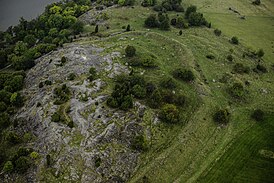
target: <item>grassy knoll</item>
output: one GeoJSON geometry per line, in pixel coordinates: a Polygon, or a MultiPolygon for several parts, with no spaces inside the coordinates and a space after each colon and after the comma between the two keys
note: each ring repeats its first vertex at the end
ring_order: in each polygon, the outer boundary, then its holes
{"type": "MultiPolygon", "coordinates": [[[[136,71],[144,71],[144,77],[157,83],[163,78],[171,75],[172,70],[180,66],[193,70],[196,77],[195,83],[191,84],[176,81],[177,85],[176,92],[181,92],[191,99],[185,114],[186,123],[178,125],[155,124],[148,120],[144,121],[144,125],[149,126],[152,135],[149,150],[141,155],[140,164],[129,182],[143,182],[144,177],[151,182],[247,182],[251,180],[257,182],[270,182],[273,171],[273,159],[260,157],[258,150],[264,149],[273,151],[273,139],[273,117],[268,116],[266,120],[259,125],[250,119],[251,110],[259,108],[273,112],[273,72],[271,66],[273,58],[271,45],[273,29],[272,6],[265,9],[259,7],[259,11],[254,11],[254,6],[243,1],[191,1],[191,4],[195,4],[212,23],[213,27],[221,29],[223,33],[220,37],[214,36],[213,29],[203,28],[192,28],[183,30],[182,36],[178,35],[179,29],[172,28],[168,31],[161,31],[157,29],[148,29],[143,27],[145,18],[151,13],[155,13],[151,9],[138,6],[134,8],[112,8],[107,11],[110,17],[108,21],[109,30],[102,29],[102,33],[111,36],[93,41],[87,41],[87,43],[95,43],[103,46],[107,45],[106,52],[117,51],[123,52],[127,45],[135,46],[139,55],[145,55],[149,54],[155,56],[158,69],[151,69],[137,68],[136,71]],[[248,46],[256,50],[260,48],[265,49],[264,63],[270,72],[264,74],[252,72],[252,69],[256,67],[258,60],[247,57],[243,58],[242,54],[248,51],[248,46]],[[215,110],[222,107],[229,108],[232,114],[230,122],[227,126],[221,127],[213,122],[212,117],[215,110]],[[245,100],[235,101],[228,93],[228,86],[234,82],[243,83],[248,92],[245,100]],[[250,74],[238,74],[232,71],[235,63],[241,63],[250,68],[250,74]],[[225,12],[229,6],[244,9],[243,14],[247,16],[246,21],[229,12],[225,12]],[[234,35],[238,36],[241,44],[236,46],[231,44],[228,40],[234,35]],[[123,32],[122,26],[130,24],[133,31],[129,32],[123,32]],[[226,75],[230,76],[228,80],[224,82],[219,81],[226,75]],[[216,57],[211,60],[205,57],[210,53],[216,57]],[[226,59],[229,54],[235,58],[231,62],[226,59]],[[251,84],[245,86],[246,81],[251,84]],[[208,8],[205,3],[209,3],[208,8]]],[[[175,17],[176,13],[169,13],[170,18],[175,17]]],[[[267,4],[272,5],[271,1],[263,1],[267,4]]],[[[121,58],[121,62],[126,61],[121,58]]],[[[189,4],[190,0],[185,2],[189,4]]]]}

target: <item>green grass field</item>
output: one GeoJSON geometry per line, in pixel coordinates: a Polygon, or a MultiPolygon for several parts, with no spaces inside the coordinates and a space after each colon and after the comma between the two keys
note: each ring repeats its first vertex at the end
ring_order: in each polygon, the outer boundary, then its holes
{"type": "MultiPolygon", "coordinates": [[[[109,35],[120,32],[118,34],[96,40],[87,40],[84,44],[96,43],[102,46],[107,46],[106,52],[117,51],[123,51],[127,45],[134,45],[137,49],[137,54],[141,55],[150,54],[157,57],[156,62],[159,68],[154,70],[138,68],[138,72],[145,70],[144,75],[147,80],[158,82],[164,77],[171,76],[171,71],[180,66],[190,69],[195,73],[196,79],[195,84],[188,84],[178,81],[176,92],[182,93],[191,99],[188,107],[184,113],[186,123],[178,125],[166,125],[162,123],[156,125],[148,120],[143,123],[152,133],[149,150],[141,154],[140,163],[129,182],[143,182],[143,176],[147,177],[149,181],[154,183],[179,182],[274,182],[274,159],[266,156],[260,152],[274,152],[274,119],[273,115],[274,91],[273,78],[274,74],[272,66],[274,59],[273,48],[274,36],[274,6],[273,1],[265,0],[261,7],[254,7],[250,1],[240,1],[186,0],[186,5],[192,4],[197,5],[199,11],[203,12],[207,19],[212,22],[213,28],[221,29],[223,33],[220,37],[214,36],[213,29],[203,28],[192,28],[184,30],[182,36],[178,35],[179,29],[171,28],[171,31],[161,31],[157,29],[148,29],[143,26],[145,18],[154,11],[138,6],[134,8],[112,8],[108,10],[110,30],[99,28],[102,34],[109,35]],[[235,63],[241,63],[252,68],[256,67],[257,62],[250,58],[241,56],[250,48],[257,50],[261,48],[266,52],[262,62],[267,66],[269,72],[265,74],[258,74],[252,71],[248,74],[236,74],[231,71],[235,63]],[[232,81],[251,82],[250,86],[245,86],[248,92],[246,101],[240,103],[231,100],[227,92],[227,88],[230,83],[222,83],[218,81],[226,74],[230,74],[232,81]],[[232,113],[230,123],[224,127],[218,126],[212,119],[213,112],[220,107],[227,107],[232,113]],[[260,123],[251,120],[250,115],[255,108],[262,108],[269,113],[266,119],[260,123]],[[235,8],[247,17],[245,21],[228,11],[229,6],[235,8]],[[228,40],[233,36],[238,36],[241,44],[237,46],[231,44],[228,40]],[[122,32],[122,26],[130,25],[134,31],[122,32]],[[229,53],[233,55],[234,61],[230,62],[225,59],[229,53]],[[210,60],[205,57],[210,53],[214,55],[216,59],[210,60]]],[[[174,13],[170,13],[170,18],[177,15],[174,13]]],[[[86,31],[93,30],[95,27],[89,27],[86,31]]]]}

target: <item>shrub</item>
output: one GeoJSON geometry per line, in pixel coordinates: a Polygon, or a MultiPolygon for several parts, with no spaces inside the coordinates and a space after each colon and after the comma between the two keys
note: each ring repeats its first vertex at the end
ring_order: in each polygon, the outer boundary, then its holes
{"type": "Polygon", "coordinates": [[[256,69],[262,72],[262,73],[266,73],[267,71],[266,67],[260,64],[259,63],[256,67],[256,69]]]}
{"type": "Polygon", "coordinates": [[[119,107],[119,105],[116,99],[112,97],[109,97],[107,100],[107,105],[110,107],[115,108],[119,107]]]}
{"type": "Polygon", "coordinates": [[[30,153],[30,157],[33,159],[37,159],[39,155],[37,152],[34,151],[30,153]]]}
{"type": "Polygon", "coordinates": [[[59,105],[64,103],[68,101],[69,99],[70,91],[68,87],[67,88],[66,84],[64,84],[60,87],[55,88],[53,92],[54,94],[54,96],[56,99],[54,102],[55,105],[59,105]]]}
{"type": "Polygon", "coordinates": [[[150,95],[152,94],[155,89],[156,91],[156,87],[155,84],[154,84],[150,82],[146,84],[146,92],[149,96],[150,95]]]}
{"type": "Polygon", "coordinates": [[[188,82],[192,81],[196,78],[195,77],[192,71],[190,70],[188,70],[180,68],[175,70],[174,69],[173,75],[174,77],[182,80],[188,82]]]}
{"type": "Polygon", "coordinates": [[[11,161],[7,161],[4,165],[3,170],[5,173],[9,173],[13,171],[14,167],[11,161]]]}
{"type": "Polygon", "coordinates": [[[215,57],[213,54],[208,54],[210,55],[206,55],[206,58],[211,59],[211,60],[216,58],[215,57]]]}
{"type": "Polygon", "coordinates": [[[98,168],[101,164],[101,158],[99,157],[95,159],[95,167],[98,168]]]}
{"type": "Polygon", "coordinates": [[[128,95],[123,98],[123,102],[122,102],[120,107],[121,109],[126,111],[127,110],[133,107],[133,100],[131,95],[128,95]]]}
{"type": "Polygon", "coordinates": [[[214,33],[216,36],[220,36],[222,32],[220,31],[222,30],[216,29],[215,28],[214,33]]]}
{"type": "Polygon", "coordinates": [[[193,26],[197,26],[206,25],[208,24],[203,16],[203,14],[195,12],[192,12],[189,16],[188,20],[190,25],[193,26]]]}
{"type": "Polygon", "coordinates": [[[136,50],[134,46],[132,46],[128,45],[125,50],[126,56],[129,57],[133,57],[135,54],[136,50]]]}
{"type": "Polygon", "coordinates": [[[46,162],[47,166],[50,166],[51,164],[51,157],[48,153],[46,156],[46,162]]]}
{"type": "Polygon", "coordinates": [[[265,53],[264,53],[263,49],[259,49],[256,54],[257,54],[258,57],[261,58],[263,57],[265,53]]]}
{"type": "Polygon", "coordinates": [[[156,14],[150,14],[152,15],[148,15],[150,16],[146,18],[145,22],[145,26],[151,28],[155,28],[159,26],[159,22],[158,22],[156,14]]]}
{"type": "Polygon", "coordinates": [[[20,94],[20,93],[19,93],[16,92],[12,94],[10,99],[10,103],[15,106],[19,107],[23,105],[23,99],[20,94]]]}
{"type": "Polygon", "coordinates": [[[159,23],[159,28],[162,30],[169,30],[170,28],[170,23],[169,18],[167,13],[165,16],[161,16],[164,17],[161,21],[160,17],[158,17],[160,24],[159,23]]]}
{"type": "Polygon", "coordinates": [[[96,77],[96,72],[97,74],[95,67],[91,67],[89,70],[89,76],[88,77],[89,81],[93,81],[96,77]]]}
{"type": "Polygon", "coordinates": [[[249,73],[250,72],[250,68],[247,66],[245,66],[241,63],[236,63],[233,68],[233,70],[237,73],[241,74],[245,73],[249,73]]]}
{"type": "MultiPolygon", "coordinates": [[[[7,106],[4,102],[0,102],[0,113],[6,111],[7,107],[7,106]]],[[[0,118],[0,120],[1,120],[1,119],[0,118]]]]}
{"type": "Polygon", "coordinates": [[[74,126],[74,124],[72,120],[70,120],[67,125],[69,126],[67,127],[73,128],[74,126]]]}
{"type": "Polygon", "coordinates": [[[130,25],[127,25],[126,31],[131,31],[130,25]]]}
{"type": "Polygon", "coordinates": [[[67,62],[67,58],[63,56],[61,58],[61,63],[62,65],[66,63],[67,62]]]}
{"type": "Polygon", "coordinates": [[[234,35],[231,39],[231,43],[237,45],[239,44],[239,41],[237,37],[235,36],[234,35]]]}
{"type": "Polygon", "coordinates": [[[42,88],[44,86],[44,82],[40,82],[39,84],[39,88],[42,88]]]}
{"type": "Polygon", "coordinates": [[[228,123],[230,118],[230,114],[227,109],[221,109],[217,111],[216,111],[214,115],[213,116],[213,120],[218,123],[222,124],[226,124],[228,123]]]}
{"type": "Polygon", "coordinates": [[[229,92],[231,96],[239,99],[240,98],[244,97],[244,96],[246,92],[243,85],[240,83],[235,83],[229,88],[229,92]]]}
{"type": "Polygon", "coordinates": [[[198,7],[192,5],[188,7],[185,13],[186,20],[187,19],[188,19],[191,13],[196,12],[197,8],[198,7]]]}
{"type": "Polygon", "coordinates": [[[258,109],[254,110],[251,116],[251,118],[259,122],[263,121],[265,113],[264,115],[264,113],[261,109],[258,109]]]}
{"type": "Polygon", "coordinates": [[[30,167],[31,163],[30,159],[28,157],[22,156],[18,158],[15,162],[15,168],[19,173],[23,173],[26,172],[29,167],[30,167]]]}
{"type": "Polygon", "coordinates": [[[138,85],[136,85],[132,88],[132,92],[135,97],[141,99],[145,97],[146,95],[146,90],[144,88],[137,84],[138,85]]]}
{"type": "Polygon", "coordinates": [[[59,122],[61,120],[61,116],[56,112],[51,116],[51,121],[55,122],[59,122]]]}
{"type": "Polygon", "coordinates": [[[19,138],[18,134],[12,131],[11,131],[7,133],[5,138],[9,143],[14,144],[18,144],[20,142],[20,138],[19,138]]]}
{"type": "Polygon", "coordinates": [[[99,29],[98,25],[96,25],[95,30],[95,31],[93,32],[98,33],[99,29]]]}
{"type": "Polygon", "coordinates": [[[255,5],[260,5],[261,3],[261,1],[260,0],[256,0],[251,3],[255,5]]]}
{"type": "Polygon", "coordinates": [[[183,33],[181,29],[179,32],[179,35],[183,35],[181,34],[183,33]]]}
{"type": "Polygon", "coordinates": [[[147,148],[147,143],[145,137],[142,135],[138,135],[132,140],[131,145],[132,149],[139,151],[143,151],[147,150],[148,146],[147,148]]]}
{"type": "Polygon", "coordinates": [[[76,75],[74,73],[70,73],[67,78],[67,79],[71,81],[75,79],[76,77],[76,75]]]}
{"type": "Polygon", "coordinates": [[[231,62],[232,60],[233,62],[233,57],[230,53],[227,57],[227,60],[231,62]]]}
{"type": "Polygon", "coordinates": [[[159,108],[162,104],[162,96],[159,90],[157,89],[155,89],[152,93],[148,100],[148,103],[150,107],[155,108],[159,108]]]}
{"type": "Polygon", "coordinates": [[[52,85],[52,82],[50,80],[46,80],[44,83],[47,85],[52,85]]]}
{"type": "Polygon", "coordinates": [[[165,104],[162,108],[160,114],[160,118],[166,122],[169,123],[178,123],[180,120],[180,115],[179,111],[175,105],[171,104],[165,104]]]}
{"type": "Polygon", "coordinates": [[[176,84],[172,78],[166,78],[162,80],[161,85],[163,87],[169,89],[175,89],[176,88],[176,84]]]}

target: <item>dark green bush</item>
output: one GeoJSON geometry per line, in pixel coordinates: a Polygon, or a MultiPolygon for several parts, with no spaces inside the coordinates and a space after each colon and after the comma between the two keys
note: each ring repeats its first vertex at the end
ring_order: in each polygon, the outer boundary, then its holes
{"type": "Polygon", "coordinates": [[[110,107],[115,108],[119,107],[119,105],[117,101],[114,97],[109,97],[107,100],[107,105],[110,107]]]}
{"type": "Polygon", "coordinates": [[[238,45],[239,43],[239,41],[237,37],[235,36],[234,35],[231,39],[231,43],[234,44],[238,45]]]}
{"type": "MultiPolygon", "coordinates": [[[[0,113],[6,111],[7,107],[7,106],[4,102],[0,102],[0,113]]],[[[0,126],[1,126],[1,125],[0,124],[0,126]]]]}
{"type": "Polygon", "coordinates": [[[52,82],[50,80],[46,80],[44,83],[47,85],[52,85],[52,82]]]}
{"type": "Polygon", "coordinates": [[[59,105],[64,103],[68,101],[70,97],[70,91],[68,87],[67,88],[66,84],[64,84],[60,87],[56,87],[53,92],[54,94],[54,96],[56,99],[54,102],[55,105],[59,105]]]}
{"type": "Polygon", "coordinates": [[[20,138],[18,134],[12,131],[11,131],[7,133],[5,138],[7,142],[11,143],[12,144],[18,144],[20,142],[20,138]]]}
{"type": "Polygon", "coordinates": [[[195,12],[192,12],[189,16],[188,20],[191,27],[192,26],[199,26],[206,25],[208,24],[204,17],[203,18],[203,14],[195,12]]]}
{"type": "Polygon", "coordinates": [[[162,104],[162,97],[161,93],[158,89],[154,89],[152,93],[148,99],[148,103],[151,108],[159,108],[162,104]]]}
{"type": "Polygon", "coordinates": [[[191,13],[196,12],[197,8],[198,7],[192,5],[188,7],[185,13],[186,20],[187,19],[188,19],[191,13]]]}
{"type": "Polygon", "coordinates": [[[229,88],[229,92],[231,96],[236,98],[238,99],[243,98],[246,93],[246,92],[243,85],[240,83],[235,83],[229,88]]]}
{"type": "Polygon", "coordinates": [[[215,28],[214,33],[216,36],[220,36],[222,32],[220,31],[222,30],[216,29],[215,28]]]}
{"type": "Polygon", "coordinates": [[[148,147],[145,137],[142,135],[138,135],[132,140],[131,145],[132,149],[139,151],[144,151],[148,149],[148,147]]]}
{"type": "Polygon", "coordinates": [[[150,16],[146,18],[145,22],[145,26],[149,28],[155,28],[159,26],[159,22],[157,18],[156,14],[150,14],[152,15],[148,15],[150,16]]]}
{"type": "Polygon", "coordinates": [[[257,70],[263,72],[261,73],[266,73],[267,71],[266,67],[260,64],[259,63],[256,67],[257,70]]]}
{"type": "Polygon", "coordinates": [[[19,157],[15,162],[15,170],[19,172],[20,173],[25,173],[31,165],[31,161],[30,158],[23,156],[19,157]]]}
{"type": "Polygon", "coordinates": [[[51,117],[51,121],[56,122],[57,122],[61,121],[61,117],[60,114],[59,115],[56,111],[51,117]]]}
{"type": "Polygon", "coordinates": [[[171,78],[166,78],[161,81],[161,86],[167,89],[175,89],[176,88],[176,84],[174,80],[171,78]]]}
{"type": "Polygon", "coordinates": [[[128,45],[125,50],[126,56],[129,57],[133,57],[135,54],[136,50],[134,46],[132,46],[128,45]]]}
{"type": "Polygon", "coordinates": [[[131,95],[128,95],[124,97],[120,107],[121,109],[126,111],[127,110],[133,107],[133,100],[131,95]]]}
{"type": "Polygon", "coordinates": [[[228,123],[230,118],[230,114],[228,110],[226,109],[221,109],[217,111],[216,111],[214,115],[213,116],[213,120],[218,123],[221,124],[226,124],[228,123]]]}
{"type": "Polygon", "coordinates": [[[12,172],[14,169],[13,163],[11,161],[7,161],[4,165],[3,170],[3,172],[8,173],[12,172]]]}
{"type": "Polygon", "coordinates": [[[263,49],[259,49],[256,54],[257,54],[258,57],[261,58],[263,57],[265,53],[264,53],[263,49]]]}
{"type": "Polygon", "coordinates": [[[231,54],[227,56],[227,60],[231,62],[232,60],[233,62],[233,56],[231,54]]]}
{"type": "Polygon", "coordinates": [[[39,88],[43,88],[44,84],[44,82],[40,82],[38,86],[39,88]]]}
{"type": "Polygon", "coordinates": [[[95,167],[98,168],[101,164],[101,158],[99,157],[95,159],[95,167]]]}
{"type": "Polygon", "coordinates": [[[240,74],[247,73],[251,72],[250,71],[250,68],[247,66],[245,66],[241,63],[236,63],[233,68],[233,71],[240,74]]]}
{"type": "Polygon", "coordinates": [[[261,1],[260,0],[256,0],[251,3],[255,5],[260,5],[261,3],[261,1]]]}
{"type": "Polygon", "coordinates": [[[181,69],[183,68],[179,68],[173,71],[173,76],[178,79],[180,79],[187,82],[193,81],[195,78],[195,77],[192,71],[191,70],[181,69]]]}
{"type": "Polygon", "coordinates": [[[142,99],[146,96],[146,92],[145,88],[140,86],[141,85],[136,84],[138,85],[133,86],[132,90],[132,94],[137,98],[142,99]]]}
{"type": "Polygon", "coordinates": [[[168,123],[175,124],[173,123],[178,123],[180,120],[180,113],[176,106],[172,104],[165,104],[162,108],[160,114],[160,118],[166,122],[168,123]]]}
{"type": "Polygon", "coordinates": [[[67,78],[67,79],[71,81],[75,79],[76,77],[76,75],[74,73],[70,73],[67,78]]]}
{"type": "Polygon", "coordinates": [[[211,59],[211,60],[216,58],[215,57],[213,54],[208,54],[210,55],[206,55],[206,58],[211,59]]]}
{"type": "Polygon", "coordinates": [[[251,116],[251,118],[259,122],[263,121],[264,119],[265,114],[264,113],[261,109],[258,109],[254,110],[251,116]]]}

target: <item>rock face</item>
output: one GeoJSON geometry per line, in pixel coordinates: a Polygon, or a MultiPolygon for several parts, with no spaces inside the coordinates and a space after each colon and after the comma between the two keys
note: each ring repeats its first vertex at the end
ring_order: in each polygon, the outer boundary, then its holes
{"type": "Polygon", "coordinates": [[[71,44],[53,52],[36,60],[36,66],[28,72],[26,80],[24,93],[26,97],[25,105],[18,113],[15,117],[25,122],[23,131],[30,131],[35,135],[34,149],[40,154],[40,158],[34,171],[28,175],[29,182],[124,182],[130,177],[130,173],[136,168],[139,152],[132,150],[130,144],[133,138],[137,135],[143,133],[144,129],[140,124],[142,120],[139,113],[144,113],[145,107],[139,104],[135,108],[128,112],[121,111],[108,108],[105,104],[106,99],[110,93],[109,83],[115,75],[129,72],[126,66],[114,61],[116,57],[120,56],[119,52],[104,55],[103,49],[90,45],[83,45],[71,44]],[[71,90],[70,100],[62,105],[54,105],[54,98],[53,89],[64,84],[71,90]],[[98,74],[95,80],[91,82],[87,79],[89,69],[91,66],[95,67],[98,74]],[[63,122],[52,122],[51,116],[58,110],[65,119],[63,122]],[[45,85],[39,89],[39,83],[49,79],[53,85],[45,85]],[[76,74],[76,79],[72,81],[66,80],[70,73],[76,74]],[[60,61],[63,56],[68,59],[64,64],[60,65],[60,61]],[[68,127],[67,121],[73,121],[74,127],[68,127]],[[46,155],[50,155],[50,166],[46,162],[46,155]]]}

